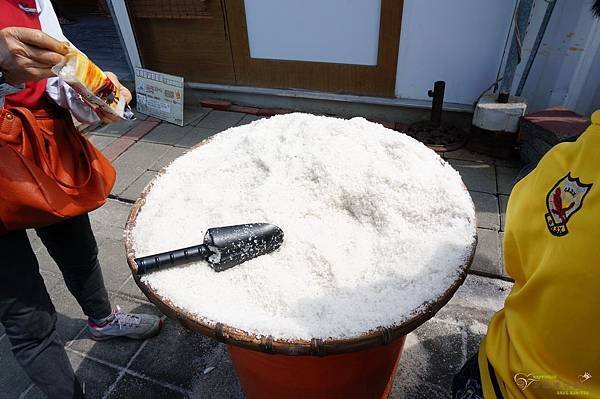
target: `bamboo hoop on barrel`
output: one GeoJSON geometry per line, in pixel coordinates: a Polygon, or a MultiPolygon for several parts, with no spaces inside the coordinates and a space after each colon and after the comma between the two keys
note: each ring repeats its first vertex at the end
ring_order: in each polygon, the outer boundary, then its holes
{"type": "MultiPolygon", "coordinates": [[[[395,340],[412,332],[436,314],[441,308],[447,304],[464,281],[473,260],[478,238],[476,234],[470,248],[470,254],[464,263],[460,266],[458,275],[453,284],[449,287],[436,299],[425,303],[408,319],[397,325],[387,327],[382,326],[361,335],[347,338],[302,340],[298,339],[278,339],[271,336],[258,336],[222,323],[208,320],[185,310],[176,305],[169,299],[162,296],[150,287],[143,283],[137,273],[137,268],[133,246],[132,231],[135,225],[137,216],[144,205],[148,194],[153,187],[154,179],[145,188],[131,209],[125,228],[125,245],[128,265],[139,288],[153,304],[157,306],[165,315],[177,321],[185,327],[221,342],[260,352],[293,356],[305,355],[314,356],[322,356],[333,355],[355,352],[378,346],[386,345],[395,340]]],[[[191,148],[193,150],[205,145],[210,142],[210,137],[191,148]]],[[[159,173],[157,177],[165,172],[167,165],[159,173]]]]}

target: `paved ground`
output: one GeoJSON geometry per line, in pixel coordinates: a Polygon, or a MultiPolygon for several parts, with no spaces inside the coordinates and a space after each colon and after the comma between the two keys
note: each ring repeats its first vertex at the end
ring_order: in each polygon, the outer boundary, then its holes
{"type": "MultiPolygon", "coordinates": [[[[41,265],[41,272],[59,314],[58,328],[74,368],[91,398],[244,398],[228,355],[223,345],[186,330],[167,318],[163,333],[158,337],[142,342],[120,340],[98,343],[91,340],[85,329],[84,316],[64,285],[57,268],[33,233],[31,239],[41,265]]],[[[448,305],[431,320],[409,335],[396,378],[391,398],[447,398],[452,376],[469,356],[475,352],[493,312],[500,308],[511,284],[505,281],[500,249],[506,203],[519,167],[518,163],[478,156],[463,149],[444,155],[461,174],[477,206],[479,242],[472,271],[489,277],[471,275],[448,305]]],[[[113,160],[118,172],[118,179],[110,199],[105,206],[92,213],[92,221],[96,232],[105,279],[114,303],[129,311],[160,313],[145,298],[135,285],[126,266],[122,236],[124,224],[132,203],[144,187],[160,169],[199,141],[229,127],[250,122],[257,117],[230,112],[199,109],[186,110],[186,126],[178,127],[141,116],[136,122],[122,122],[88,132],[89,138],[113,160]]],[[[8,340],[0,326],[0,398],[36,398],[43,397],[13,360],[8,340]]]]}

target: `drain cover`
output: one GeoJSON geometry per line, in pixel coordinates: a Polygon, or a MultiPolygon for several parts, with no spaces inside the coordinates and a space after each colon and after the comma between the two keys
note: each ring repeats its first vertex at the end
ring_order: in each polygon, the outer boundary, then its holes
{"type": "Polygon", "coordinates": [[[432,149],[437,152],[444,152],[457,150],[465,145],[467,141],[467,133],[461,128],[451,125],[443,124],[437,125],[429,121],[421,121],[409,125],[405,132],[408,135],[423,143],[432,149]]]}

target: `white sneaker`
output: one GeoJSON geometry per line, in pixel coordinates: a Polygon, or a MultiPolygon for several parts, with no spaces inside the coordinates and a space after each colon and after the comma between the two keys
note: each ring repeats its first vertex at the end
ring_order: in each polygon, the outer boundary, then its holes
{"type": "Polygon", "coordinates": [[[118,305],[116,309],[105,324],[99,325],[88,319],[88,328],[91,334],[91,338],[98,341],[110,339],[118,337],[125,337],[133,339],[144,339],[152,337],[158,334],[162,326],[162,321],[158,316],[147,314],[134,314],[122,312],[118,305]]]}

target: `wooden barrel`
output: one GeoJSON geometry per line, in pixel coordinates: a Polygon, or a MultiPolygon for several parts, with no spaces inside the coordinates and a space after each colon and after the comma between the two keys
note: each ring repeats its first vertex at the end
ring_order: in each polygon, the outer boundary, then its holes
{"type": "MultiPolygon", "coordinates": [[[[436,314],[451,298],[463,282],[473,259],[477,242],[477,236],[470,245],[468,259],[458,269],[455,279],[439,297],[422,305],[417,312],[403,322],[393,326],[381,326],[364,334],[348,338],[334,339],[279,339],[271,336],[261,337],[219,322],[214,323],[177,306],[173,302],[142,282],[137,274],[136,256],[133,246],[132,231],[138,215],[145,203],[147,194],[152,188],[152,182],[145,189],[132,208],[126,225],[125,242],[128,263],[136,283],[149,300],[159,308],[164,314],[177,321],[187,328],[229,345],[229,351],[246,395],[249,399],[288,398],[385,398],[389,394],[406,335],[413,331],[436,314]]],[[[195,147],[206,144],[208,139],[195,147]]]]}
{"type": "Polygon", "coordinates": [[[386,398],[391,390],[405,340],[404,336],[386,345],[368,348],[360,351],[343,354],[326,356],[292,356],[267,354],[230,345],[228,349],[242,386],[248,399],[345,399],[349,398],[360,399],[386,398]]]}
{"type": "MultiPolygon", "coordinates": [[[[125,245],[127,252],[127,261],[136,283],[148,298],[153,303],[165,314],[190,329],[227,344],[230,355],[247,399],[302,399],[309,398],[318,399],[353,398],[360,399],[387,398],[391,390],[406,336],[437,313],[452,297],[465,278],[474,256],[477,243],[477,236],[470,245],[468,258],[458,269],[455,280],[438,298],[422,305],[415,314],[403,322],[393,326],[381,326],[364,334],[348,338],[303,340],[278,339],[271,336],[261,337],[219,322],[212,323],[177,306],[172,302],[141,281],[137,273],[132,234],[139,211],[143,209],[147,194],[152,190],[152,182],[144,190],[130,212],[125,230],[125,245]]],[[[206,144],[210,139],[200,143],[196,147],[206,144]]]]}

